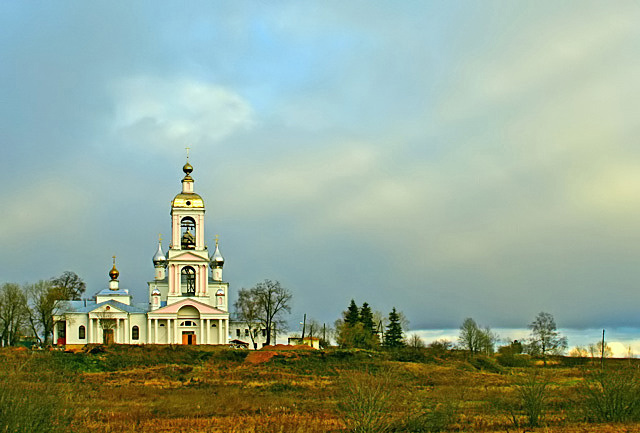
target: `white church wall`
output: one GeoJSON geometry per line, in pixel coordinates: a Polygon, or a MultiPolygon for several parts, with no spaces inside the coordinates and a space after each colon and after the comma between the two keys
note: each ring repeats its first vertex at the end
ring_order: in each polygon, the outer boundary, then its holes
{"type": "Polygon", "coordinates": [[[157,342],[160,344],[167,344],[168,342],[168,336],[167,325],[166,320],[164,320],[159,323],[158,328],[158,335],[157,342]]]}
{"type": "Polygon", "coordinates": [[[67,314],[64,318],[66,325],[66,344],[87,344],[88,330],[88,320],[86,315],[82,314],[67,314]],[[80,326],[84,326],[84,334],[85,338],[83,339],[80,338],[80,326]]]}
{"type": "Polygon", "coordinates": [[[131,314],[130,317],[129,330],[130,340],[129,340],[131,344],[145,344],[147,341],[147,320],[145,314],[131,314]],[[133,339],[133,327],[137,325],[139,332],[139,338],[136,340],[133,339]]]}

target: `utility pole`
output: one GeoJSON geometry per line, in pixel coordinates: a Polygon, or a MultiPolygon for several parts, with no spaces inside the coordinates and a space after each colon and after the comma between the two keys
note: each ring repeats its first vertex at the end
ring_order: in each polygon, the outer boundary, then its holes
{"type": "Polygon", "coordinates": [[[378,332],[380,337],[380,341],[381,345],[383,343],[384,335],[384,329],[383,325],[382,320],[380,320],[378,326],[378,332]]]}
{"type": "Polygon", "coordinates": [[[305,333],[306,327],[306,314],[305,312],[303,319],[302,339],[302,344],[304,344],[305,333]]]}
{"type": "Polygon", "coordinates": [[[603,329],[602,334],[601,356],[601,369],[605,368],[604,367],[604,363],[605,345],[605,329],[603,329]]]}
{"type": "Polygon", "coordinates": [[[327,345],[326,338],[326,323],[323,323],[323,344],[326,345],[327,345]]]}

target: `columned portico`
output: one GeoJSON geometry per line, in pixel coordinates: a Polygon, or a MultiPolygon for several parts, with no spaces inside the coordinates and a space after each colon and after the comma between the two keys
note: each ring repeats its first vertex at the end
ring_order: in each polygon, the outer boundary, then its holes
{"type": "Polygon", "coordinates": [[[178,325],[178,319],[176,318],[177,319],[173,319],[174,329],[174,336],[173,343],[175,344],[179,344],[178,325]]]}

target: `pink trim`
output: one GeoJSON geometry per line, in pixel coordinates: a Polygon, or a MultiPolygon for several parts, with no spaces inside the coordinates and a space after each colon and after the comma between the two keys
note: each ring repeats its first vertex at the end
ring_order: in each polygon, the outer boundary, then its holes
{"type": "Polygon", "coordinates": [[[149,314],[177,313],[182,307],[187,306],[191,306],[197,309],[200,313],[209,314],[226,314],[225,312],[202,303],[191,299],[186,299],[156,310],[149,314]]]}

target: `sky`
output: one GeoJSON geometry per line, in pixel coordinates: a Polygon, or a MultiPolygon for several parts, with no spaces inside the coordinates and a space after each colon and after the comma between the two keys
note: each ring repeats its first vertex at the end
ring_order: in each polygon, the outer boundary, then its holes
{"type": "Polygon", "coordinates": [[[225,263],[224,276],[233,292],[266,279],[278,280],[294,294],[291,321],[294,328],[303,316],[333,324],[352,299],[387,314],[393,306],[404,313],[415,330],[456,329],[467,316],[494,328],[525,328],[540,311],[550,312],[564,329],[626,329],[640,327],[640,27],[640,7],[636,2],[544,1],[264,2],[40,1],[0,3],[0,181],[0,282],[30,283],[72,270],[87,282],[87,296],[106,288],[112,255],[116,254],[121,286],[129,289],[137,302],[145,302],[159,233],[168,247],[170,201],[179,191],[188,146],[196,190],[205,199],[208,244],[218,235],[225,263]]]}

